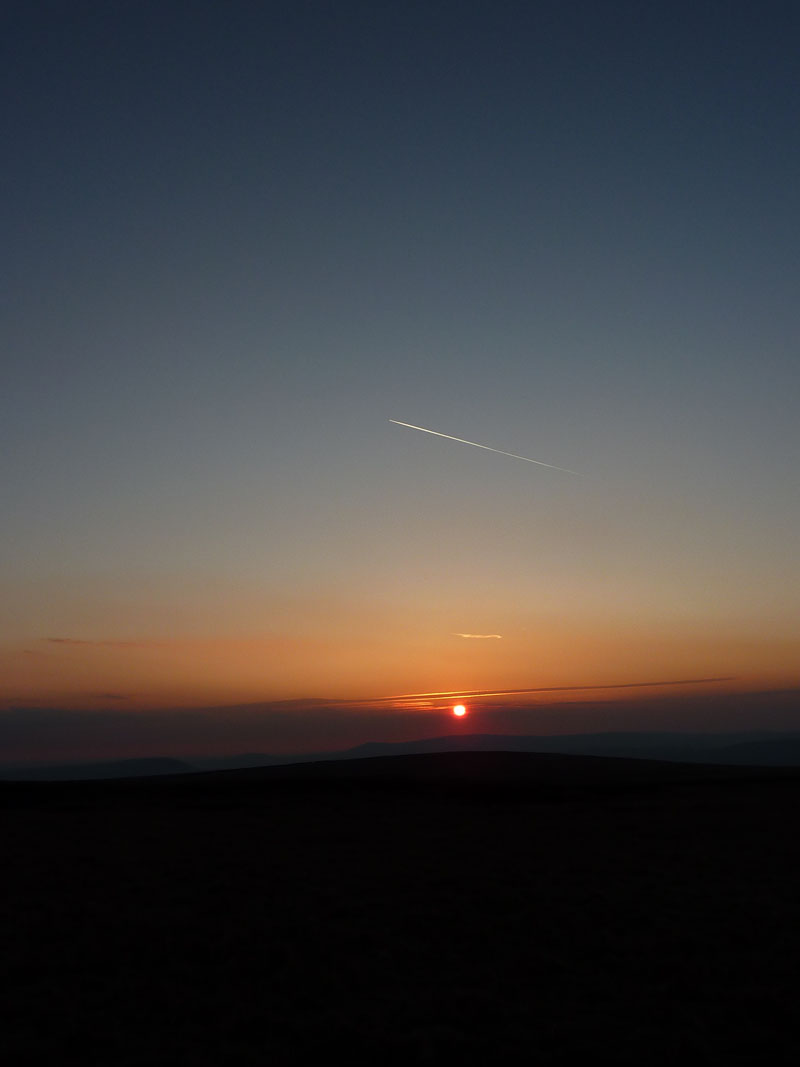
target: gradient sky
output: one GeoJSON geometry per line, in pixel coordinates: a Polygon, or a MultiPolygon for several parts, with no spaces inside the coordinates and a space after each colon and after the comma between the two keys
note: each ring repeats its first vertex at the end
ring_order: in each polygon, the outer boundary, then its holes
{"type": "Polygon", "coordinates": [[[425,691],[592,685],[725,676],[744,689],[800,686],[798,224],[800,220],[800,8],[794,3],[523,3],[175,2],[33,3],[3,4],[3,287],[0,458],[4,501],[0,561],[0,701],[5,708],[146,709],[334,698],[343,701],[425,691]],[[580,478],[389,424],[390,417],[581,472],[580,478]]]}

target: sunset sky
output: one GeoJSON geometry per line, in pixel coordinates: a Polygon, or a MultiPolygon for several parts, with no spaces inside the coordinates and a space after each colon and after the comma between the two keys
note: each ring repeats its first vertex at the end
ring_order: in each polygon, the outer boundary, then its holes
{"type": "Polygon", "coordinates": [[[382,714],[414,716],[410,734],[443,733],[439,702],[383,701],[399,694],[560,688],[546,699],[578,699],[565,688],[706,679],[685,692],[788,690],[800,686],[799,449],[800,7],[788,3],[480,2],[41,2],[5,4],[1,21],[4,137],[1,439],[0,714],[123,723],[91,752],[123,752],[131,716],[262,703],[285,710],[246,742],[278,750],[371,739],[382,714]],[[578,472],[569,474],[396,425],[390,418],[578,472]],[[314,700],[341,729],[320,732],[314,700]]]}

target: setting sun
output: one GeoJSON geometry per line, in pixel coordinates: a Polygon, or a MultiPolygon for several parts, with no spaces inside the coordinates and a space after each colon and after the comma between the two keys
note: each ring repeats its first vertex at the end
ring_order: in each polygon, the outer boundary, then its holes
{"type": "Polygon", "coordinates": [[[458,704],[453,707],[453,714],[458,717],[463,717],[466,713],[466,707],[462,704],[458,704]]]}

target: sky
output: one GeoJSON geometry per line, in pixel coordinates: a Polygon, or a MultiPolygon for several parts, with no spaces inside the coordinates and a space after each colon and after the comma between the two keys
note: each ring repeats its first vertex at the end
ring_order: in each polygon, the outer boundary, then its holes
{"type": "MultiPolygon", "coordinates": [[[[318,748],[321,734],[307,712],[319,700],[349,743],[357,739],[360,701],[374,708],[364,741],[408,707],[386,698],[405,694],[602,687],[713,678],[680,691],[734,693],[800,688],[798,243],[800,163],[799,7],[785,2],[436,2],[28,2],[4,4],[0,22],[4,166],[0,175],[3,261],[0,416],[0,713],[30,722],[30,752],[41,731],[33,712],[105,715],[109,752],[144,715],[236,706],[293,707],[291,731],[272,715],[259,740],[272,748],[318,748]],[[395,424],[392,419],[553,465],[541,466],[395,424]]],[[[413,734],[428,733],[447,697],[414,705],[413,734]]]]}

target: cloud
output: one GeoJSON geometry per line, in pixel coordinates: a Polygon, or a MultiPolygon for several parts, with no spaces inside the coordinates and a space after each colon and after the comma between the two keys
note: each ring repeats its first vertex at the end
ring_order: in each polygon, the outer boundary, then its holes
{"type": "Polygon", "coordinates": [[[482,640],[487,639],[502,639],[502,635],[498,634],[483,634],[461,633],[453,633],[453,636],[470,639],[478,639],[482,640]]]}
{"type": "Polygon", "coordinates": [[[48,643],[70,646],[97,647],[106,647],[128,649],[163,647],[164,642],[152,641],[130,641],[108,640],[89,640],[64,637],[49,637],[42,639],[48,643]]]}
{"type": "Polygon", "coordinates": [[[715,676],[698,678],[641,681],[609,684],[587,684],[568,686],[553,686],[529,688],[503,689],[482,689],[447,691],[433,691],[401,694],[391,697],[374,698],[370,703],[379,703],[408,698],[470,698],[490,696],[519,696],[533,694],[587,691],[616,690],[625,690],[645,688],[699,685],[735,681],[737,676],[715,676]]]}

